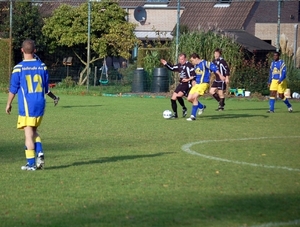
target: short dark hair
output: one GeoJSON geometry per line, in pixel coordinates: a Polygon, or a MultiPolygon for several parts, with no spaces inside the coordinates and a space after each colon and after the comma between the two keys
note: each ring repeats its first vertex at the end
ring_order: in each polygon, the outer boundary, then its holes
{"type": "Polygon", "coordinates": [[[25,39],[27,40],[23,41],[22,45],[23,51],[27,54],[33,54],[36,48],[35,45],[34,41],[30,39],[25,39]]]}
{"type": "Polygon", "coordinates": [[[186,54],[184,53],[180,53],[179,56],[184,56],[184,58],[186,58],[186,54]]]}
{"type": "Polygon", "coordinates": [[[197,58],[200,59],[200,56],[196,53],[194,53],[190,55],[190,58],[195,58],[193,59],[197,58]]]}
{"type": "Polygon", "coordinates": [[[279,56],[280,56],[280,52],[276,51],[273,53],[276,54],[279,56]]]}
{"type": "Polygon", "coordinates": [[[220,53],[221,56],[222,54],[222,49],[220,48],[216,48],[214,52],[216,52],[220,53]]]}

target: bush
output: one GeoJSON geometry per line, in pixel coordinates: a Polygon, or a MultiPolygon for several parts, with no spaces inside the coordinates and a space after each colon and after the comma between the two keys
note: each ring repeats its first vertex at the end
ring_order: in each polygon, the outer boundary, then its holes
{"type": "Polygon", "coordinates": [[[64,88],[70,88],[75,86],[76,84],[76,83],[73,79],[72,81],[72,77],[68,76],[66,78],[61,81],[63,82],[58,83],[59,87],[64,88]]]}
{"type": "Polygon", "coordinates": [[[233,88],[238,88],[242,89],[243,88],[252,93],[257,92],[264,94],[268,93],[268,86],[269,70],[268,63],[266,62],[261,62],[255,63],[254,57],[250,60],[244,60],[241,67],[235,71],[235,73],[230,79],[230,87],[233,88]]]}

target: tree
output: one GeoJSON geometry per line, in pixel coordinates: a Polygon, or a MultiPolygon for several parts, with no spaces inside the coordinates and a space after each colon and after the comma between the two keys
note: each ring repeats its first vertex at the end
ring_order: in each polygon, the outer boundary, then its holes
{"type": "MultiPolygon", "coordinates": [[[[107,56],[120,56],[128,59],[130,56],[130,50],[139,42],[134,34],[135,24],[127,22],[125,19],[128,13],[115,2],[102,1],[91,3],[91,26],[90,30],[91,46],[91,52],[92,58],[90,62],[91,63],[107,56]]],[[[75,54],[86,67],[80,74],[78,85],[82,85],[87,81],[87,76],[83,77],[87,71],[87,64],[85,60],[81,58],[77,50],[75,49],[81,48],[81,50],[86,47],[88,38],[87,34],[88,24],[88,3],[84,3],[76,8],[64,4],[55,10],[52,17],[46,19],[42,32],[49,40],[50,47],[54,50],[58,47],[67,47],[72,48],[75,54]]]]}
{"type": "Polygon", "coordinates": [[[43,21],[40,14],[37,6],[30,2],[15,2],[13,10],[12,32],[13,42],[13,48],[15,53],[15,57],[17,61],[21,60],[21,54],[20,49],[23,41],[28,38],[34,40],[37,46],[39,51],[41,51],[45,48],[44,42],[44,38],[42,34],[41,35],[41,30],[43,25],[43,21]]]}

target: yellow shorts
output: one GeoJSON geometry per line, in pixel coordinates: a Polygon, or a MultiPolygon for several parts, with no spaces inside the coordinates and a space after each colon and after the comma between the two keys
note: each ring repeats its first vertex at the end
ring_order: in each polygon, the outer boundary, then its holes
{"type": "Polygon", "coordinates": [[[287,84],[286,80],[284,80],[279,84],[278,85],[278,80],[273,79],[270,86],[270,91],[276,91],[280,94],[283,94],[287,88],[287,84]]]}
{"type": "Polygon", "coordinates": [[[36,127],[37,127],[41,124],[43,116],[39,117],[34,117],[20,116],[20,114],[18,118],[17,127],[18,129],[22,129],[27,126],[36,127]]]}
{"type": "Polygon", "coordinates": [[[204,95],[205,92],[207,92],[205,91],[209,89],[209,84],[207,83],[203,83],[199,84],[195,84],[191,89],[189,93],[189,94],[194,95],[192,94],[198,93],[200,95],[204,95]]]}

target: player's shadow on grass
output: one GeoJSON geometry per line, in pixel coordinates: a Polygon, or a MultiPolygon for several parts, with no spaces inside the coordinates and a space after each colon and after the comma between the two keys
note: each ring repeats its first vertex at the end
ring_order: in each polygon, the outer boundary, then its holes
{"type": "MultiPolygon", "coordinates": [[[[268,118],[269,116],[267,114],[265,115],[247,114],[225,114],[221,116],[222,119],[227,119],[242,118],[259,117],[268,118]]],[[[201,115],[200,119],[201,118],[218,119],[220,119],[220,116],[221,115],[201,115]]]]}
{"type": "Polygon", "coordinates": [[[94,107],[98,107],[103,105],[97,105],[99,104],[95,105],[80,105],[66,106],[58,106],[61,108],[83,108],[94,107]]]}
{"type": "Polygon", "coordinates": [[[151,158],[161,156],[163,155],[175,153],[176,152],[160,152],[160,153],[145,155],[132,155],[118,156],[106,157],[94,160],[85,161],[79,162],[75,162],[71,164],[58,166],[52,166],[45,168],[48,170],[58,169],[71,167],[72,166],[77,166],[94,164],[98,164],[115,162],[128,160],[132,160],[142,158],[151,158]]]}

